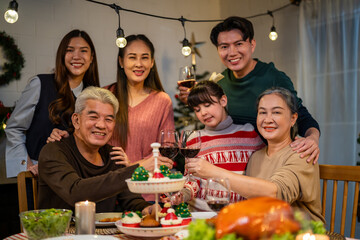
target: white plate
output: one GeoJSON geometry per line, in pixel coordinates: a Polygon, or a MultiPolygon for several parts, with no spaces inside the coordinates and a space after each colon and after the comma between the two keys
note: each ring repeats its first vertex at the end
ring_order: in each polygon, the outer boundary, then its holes
{"type": "Polygon", "coordinates": [[[115,222],[100,222],[101,219],[108,218],[122,217],[122,213],[120,212],[108,212],[106,213],[96,213],[95,216],[95,225],[99,227],[112,226],[116,225],[115,224],[115,222]]]}
{"type": "Polygon", "coordinates": [[[217,213],[215,212],[191,212],[192,218],[195,219],[208,219],[213,217],[217,215],[217,213]]]}
{"type": "Polygon", "coordinates": [[[173,227],[166,227],[148,228],[144,228],[140,227],[136,228],[132,227],[123,227],[120,220],[115,223],[119,230],[125,234],[138,237],[160,237],[170,235],[172,235],[182,230],[183,230],[187,229],[188,225],[173,227]]]}
{"type": "Polygon", "coordinates": [[[118,238],[110,236],[102,235],[74,235],[70,236],[64,236],[52,238],[48,238],[48,240],[87,240],[91,239],[104,240],[119,240],[118,238]]]}
{"type": "Polygon", "coordinates": [[[131,192],[144,194],[147,193],[161,193],[172,192],[176,192],[182,189],[184,186],[186,178],[182,177],[184,178],[178,179],[172,179],[165,181],[156,181],[152,182],[146,181],[131,181],[131,179],[126,179],[127,184],[131,192]]]}

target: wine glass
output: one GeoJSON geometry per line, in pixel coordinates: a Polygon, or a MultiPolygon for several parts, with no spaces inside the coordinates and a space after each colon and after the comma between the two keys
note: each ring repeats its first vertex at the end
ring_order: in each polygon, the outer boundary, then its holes
{"type": "Polygon", "coordinates": [[[161,155],[173,160],[178,153],[179,151],[179,140],[178,133],[174,130],[161,130],[160,133],[160,143],[161,145],[159,149],[161,155]]]}
{"type": "Polygon", "coordinates": [[[225,206],[229,204],[231,192],[230,187],[229,179],[225,178],[208,178],[206,182],[205,194],[205,199],[208,205],[213,211],[218,212],[225,206]]]}
{"type": "Polygon", "coordinates": [[[195,84],[195,72],[193,67],[191,66],[185,66],[180,68],[179,80],[178,83],[179,86],[183,86],[188,88],[192,88],[195,84]]]}
{"type": "MultiPolygon", "coordinates": [[[[181,154],[185,157],[185,162],[186,164],[188,158],[195,158],[200,151],[201,145],[201,136],[200,131],[196,130],[185,130],[181,132],[180,150],[181,154]]],[[[188,172],[187,179],[189,182],[191,176],[188,172]]],[[[186,167],[185,168],[185,172],[187,172],[186,167]]]]}

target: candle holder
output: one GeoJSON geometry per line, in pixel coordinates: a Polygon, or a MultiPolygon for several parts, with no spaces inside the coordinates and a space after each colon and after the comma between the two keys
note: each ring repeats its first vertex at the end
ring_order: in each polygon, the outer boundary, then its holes
{"type": "Polygon", "coordinates": [[[89,201],[85,201],[77,202],[75,205],[75,217],[76,233],[77,235],[84,234],[95,234],[95,212],[96,204],[93,202],[89,201]]]}

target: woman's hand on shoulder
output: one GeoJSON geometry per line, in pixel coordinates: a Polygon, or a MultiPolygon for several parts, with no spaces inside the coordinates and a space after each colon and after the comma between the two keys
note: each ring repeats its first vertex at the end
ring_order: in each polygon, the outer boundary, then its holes
{"type": "Polygon", "coordinates": [[[111,160],[116,161],[115,164],[120,165],[125,165],[123,166],[127,167],[131,165],[126,153],[125,152],[122,148],[123,147],[113,147],[112,150],[114,151],[110,152],[111,158],[111,160]]]}
{"type": "Polygon", "coordinates": [[[307,157],[306,161],[309,163],[311,162],[314,164],[316,164],[318,160],[320,151],[319,146],[318,139],[317,139],[311,135],[310,136],[304,137],[296,137],[294,141],[292,142],[290,146],[291,146],[293,150],[299,153],[301,158],[307,157]]]}
{"type": "Polygon", "coordinates": [[[58,129],[56,128],[55,127],[52,131],[52,132],[48,138],[47,139],[46,143],[55,142],[55,141],[59,141],[63,138],[65,138],[69,137],[69,133],[67,131],[58,129]]]}

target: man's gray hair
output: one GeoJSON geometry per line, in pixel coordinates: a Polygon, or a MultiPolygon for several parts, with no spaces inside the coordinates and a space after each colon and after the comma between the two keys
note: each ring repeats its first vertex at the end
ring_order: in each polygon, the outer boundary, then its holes
{"type": "Polygon", "coordinates": [[[116,116],[119,107],[119,103],[117,99],[114,95],[113,93],[106,89],[97,87],[89,86],[80,93],[77,98],[75,104],[75,113],[80,113],[85,109],[86,105],[86,101],[91,99],[93,100],[97,100],[103,103],[107,103],[113,106],[114,112],[114,116],[116,116]]]}

